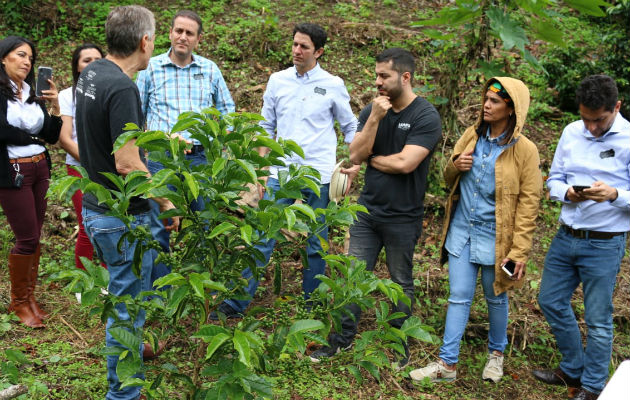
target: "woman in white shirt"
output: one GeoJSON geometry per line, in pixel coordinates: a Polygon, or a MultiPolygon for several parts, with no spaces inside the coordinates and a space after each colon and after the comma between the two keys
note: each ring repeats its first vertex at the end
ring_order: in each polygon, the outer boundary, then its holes
{"type": "MultiPolygon", "coordinates": [[[[75,168],[80,162],[77,140],[77,135],[74,121],[75,115],[75,98],[74,93],[79,76],[83,69],[90,63],[103,57],[103,51],[97,46],[91,43],[87,43],[80,46],[74,50],[71,61],[73,80],[73,86],[59,92],[59,100],[61,116],[63,123],[59,140],[62,148],[67,152],[66,161],[67,171],[68,175],[80,177],[80,173],[75,168]]],[[[85,269],[79,257],[85,257],[91,260],[93,257],[93,247],[84,229],[81,212],[82,208],[82,195],[81,191],[76,191],[72,197],[72,200],[79,226],[79,230],[75,247],[75,263],[77,268],[85,269]]]]}
{"type": "Polygon", "coordinates": [[[34,292],[39,268],[40,236],[47,205],[45,195],[48,189],[50,177],[50,158],[44,144],[57,142],[61,126],[58,95],[54,81],[48,80],[51,89],[42,91],[42,96],[38,98],[35,94],[33,67],[36,59],[36,51],[33,43],[23,37],[9,36],[0,42],[0,204],[16,239],[16,243],[9,253],[9,265],[11,284],[11,302],[9,310],[15,312],[22,323],[33,328],[44,328],[42,320],[48,316],[35,301],[34,292]],[[44,99],[51,104],[50,113],[46,109],[44,99]]]}

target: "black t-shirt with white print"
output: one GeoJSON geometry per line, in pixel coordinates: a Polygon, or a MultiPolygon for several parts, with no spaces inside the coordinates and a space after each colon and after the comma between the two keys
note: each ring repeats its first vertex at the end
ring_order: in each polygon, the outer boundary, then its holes
{"type": "MultiPolygon", "coordinates": [[[[431,156],[435,147],[441,138],[441,122],[438,112],[428,101],[421,97],[416,97],[406,108],[397,113],[390,109],[379,124],[373,148],[373,155],[388,155],[400,153],[405,145],[418,145],[426,148],[432,152],[419,164],[415,170],[408,174],[391,174],[382,172],[368,165],[365,174],[365,185],[358,202],[366,207],[374,220],[385,222],[410,222],[421,219],[423,215],[423,205],[431,156]]],[[[359,118],[358,133],[362,130],[371,112],[372,104],[368,104],[361,112],[359,118]]]]}

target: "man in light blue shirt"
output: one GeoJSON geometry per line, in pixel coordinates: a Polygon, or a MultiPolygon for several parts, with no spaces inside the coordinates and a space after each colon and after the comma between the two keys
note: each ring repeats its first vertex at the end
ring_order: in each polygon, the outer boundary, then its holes
{"type": "Polygon", "coordinates": [[[626,232],[630,230],[630,124],[619,112],[621,104],[614,80],[606,75],[594,75],[584,79],[578,88],[577,97],[581,119],[568,125],[565,129],[558,144],[547,182],[551,198],[563,203],[560,218],[561,226],[550,247],[546,258],[539,297],[539,304],[556,338],[562,357],[559,367],[554,370],[534,370],[534,377],[546,383],[579,388],[575,400],[596,399],[606,383],[613,342],[612,299],[616,278],[625,249],[626,232]],[[588,328],[585,348],[571,304],[572,294],[581,282],[583,286],[584,298],[584,318],[588,328]]]}
{"type": "MultiPolygon", "coordinates": [[[[329,199],[329,184],[336,160],[337,136],[334,127],[335,120],[338,122],[346,143],[351,143],[358,125],[349,103],[350,98],[344,84],[343,80],[323,70],[316,60],[323,54],[327,35],[323,28],[315,24],[303,23],[294,26],[292,52],[294,66],[271,75],[263,99],[264,103],[261,114],[266,119],[259,124],[273,137],[294,140],[304,150],[305,158],[297,156],[284,158],[288,168],[289,164],[305,165],[315,168],[320,174],[320,196],[309,190],[302,190],[303,200],[314,209],[327,207],[329,199]]],[[[319,274],[324,274],[326,265],[320,254],[322,250],[319,237],[327,241],[328,230],[326,228],[309,237],[306,251],[308,259],[307,267],[303,271],[303,291],[306,299],[321,282],[314,277],[319,274]]],[[[240,300],[230,299],[221,304],[218,310],[229,317],[241,315],[252,299],[240,300]]],[[[279,189],[278,176],[279,168],[271,168],[267,184],[269,192],[264,193],[266,187],[259,187],[261,198],[272,199],[273,193],[279,189]]],[[[255,294],[258,284],[250,269],[243,271],[243,277],[249,280],[249,285],[246,291],[251,297],[255,294]]],[[[276,243],[274,239],[257,248],[264,254],[266,262],[258,264],[259,268],[267,264],[276,243]]],[[[360,166],[340,170],[349,176],[350,183],[358,172],[360,166]]],[[[269,149],[263,148],[259,152],[264,155],[269,149]]],[[[279,199],[278,202],[289,202],[289,199],[279,199]]]]}
{"type": "MultiPolygon", "coordinates": [[[[142,111],[145,117],[147,129],[170,132],[181,113],[189,111],[198,111],[215,106],[223,115],[235,111],[235,106],[220,70],[214,62],[193,53],[202,38],[202,21],[194,11],[182,10],[175,15],[169,33],[171,47],[168,52],[151,58],[147,69],[139,73],[136,80],[142,103],[142,111]]],[[[189,132],[183,131],[175,133],[193,146],[186,155],[192,166],[207,164],[203,146],[197,140],[191,141],[189,132]]],[[[169,252],[169,233],[163,230],[160,234],[154,233],[163,250],[169,252]]],[[[197,212],[205,209],[204,199],[200,197],[191,203],[191,208],[197,212]]],[[[165,275],[170,271],[161,264],[154,269],[153,280],[165,275]]],[[[153,175],[163,168],[161,163],[148,159],[149,170],[153,175]]],[[[159,212],[158,207],[152,207],[152,218],[157,219],[159,212]]]]}

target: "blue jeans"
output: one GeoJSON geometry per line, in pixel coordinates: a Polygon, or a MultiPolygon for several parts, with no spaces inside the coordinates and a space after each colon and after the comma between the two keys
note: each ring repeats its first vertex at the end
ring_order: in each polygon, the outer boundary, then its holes
{"type": "Polygon", "coordinates": [[[552,242],[546,257],[544,269],[538,301],[547,321],[551,327],[556,339],[562,358],[559,366],[569,377],[581,379],[582,386],[593,393],[598,393],[602,391],[606,383],[613,342],[612,298],[617,276],[625,249],[626,235],[619,235],[609,239],[582,239],[574,237],[560,228],[552,242]],[[572,293],[582,282],[584,297],[584,319],[588,328],[585,348],[583,347],[581,334],[571,304],[572,293]]]}
{"type": "MultiPolygon", "coordinates": [[[[118,242],[127,229],[119,219],[83,207],[82,212],[85,230],[99,257],[107,266],[110,277],[108,288],[110,294],[120,296],[128,294],[134,296],[151,289],[151,282],[150,278],[157,252],[153,250],[145,252],[142,262],[141,276],[137,277],[132,270],[132,262],[136,244],[124,241],[120,253],[118,249],[118,242]]],[[[106,396],[106,400],[136,400],[140,394],[140,387],[129,387],[119,390],[120,383],[116,371],[118,356],[107,356],[107,374],[109,390],[106,396]]],[[[114,322],[114,318],[109,318],[106,325],[106,347],[121,346],[109,333],[109,329],[114,322]]],[[[137,214],[131,227],[141,225],[150,226],[151,219],[149,213],[137,214]]],[[[145,312],[141,311],[132,324],[138,330],[140,337],[145,318],[145,312]]],[[[119,320],[130,320],[129,315],[124,304],[118,304],[116,308],[119,320]]],[[[143,378],[140,374],[138,377],[143,378]]]]}
{"type": "MultiPolygon", "coordinates": [[[[408,298],[412,307],[409,307],[400,300],[391,312],[405,312],[406,317],[389,321],[392,326],[400,328],[406,319],[411,315],[414,302],[413,257],[415,246],[421,234],[422,228],[422,222],[420,218],[416,221],[404,223],[387,223],[376,221],[367,213],[357,213],[358,220],[350,227],[349,254],[366,263],[366,269],[370,271],[374,270],[380,250],[384,247],[386,254],[386,263],[392,281],[400,285],[408,298]]],[[[344,315],[341,320],[342,332],[330,334],[328,341],[331,346],[347,347],[351,344],[357,332],[357,328],[361,314],[361,308],[355,304],[350,304],[347,309],[355,316],[344,315]]]]}
{"type": "MultiPolygon", "coordinates": [[[[318,234],[324,240],[328,240],[328,227],[324,227],[321,231],[308,237],[306,250],[308,261],[308,268],[303,268],[303,282],[302,287],[306,300],[310,295],[319,285],[320,281],[314,277],[320,274],[325,274],[326,264],[322,257],[321,252],[323,251],[318,234]]],[[[228,299],[224,302],[236,311],[240,313],[244,312],[256,292],[259,282],[253,276],[252,269],[248,268],[242,271],[242,277],[249,281],[248,287],[245,289],[250,298],[246,300],[228,299]]],[[[306,203],[313,209],[327,208],[329,200],[329,184],[320,185],[320,194],[319,198],[311,189],[302,189],[302,195],[306,203]]],[[[265,262],[257,261],[257,267],[262,267],[267,265],[277,241],[269,238],[265,243],[256,246],[257,249],[262,252],[265,258],[265,262]]],[[[280,189],[278,180],[270,177],[267,182],[268,191],[265,192],[264,199],[272,200],[274,192],[280,189]]],[[[277,200],[277,203],[284,204],[292,204],[295,200],[283,198],[277,200]]],[[[323,223],[323,217],[318,220],[323,223]]]]}
{"type": "Polygon", "coordinates": [[[506,291],[495,297],[493,285],[495,278],[495,265],[483,265],[470,262],[470,241],[462,249],[459,257],[449,253],[449,282],[450,290],[449,303],[446,318],[444,337],[439,356],[444,361],[449,364],[454,364],[458,362],[461,339],[469,319],[470,309],[475,292],[478,272],[481,268],[481,281],[487,305],[489,322],[488,345],[489,352],[496,351],[503,352],[507,344],[508,306],[508,300],[506,291]]]}
{"type": "MultiPolygon", "coordinates": [[[[157,240],[161,247],[163,252],[170,253],[170,232],[166,231],[161,220],[158,217],[160,213],[159,205],[155,202],[151,201],[151,232],[153,237],[157,240]]],[[[154,266],[151,278],[152,282],[162,277],[167,275],[171,272],[171,268],[163,263],[159,263],[154,266]]],[[[207,162],[204,151],[186,154],[186,159],[191,161],[191,166],[206,164],[207,162]]],[[[147,165],[149,172],[153,175],[164,168],[162,164],[158,162],[149,159],[147,165]]],[[[200,196],[191,203],[191,208],[195,211],[200,211],[205,209],[205,200],[200,196]]],[[[174,186],[168,185],[172,192],[176,190],[174,186]]]]}

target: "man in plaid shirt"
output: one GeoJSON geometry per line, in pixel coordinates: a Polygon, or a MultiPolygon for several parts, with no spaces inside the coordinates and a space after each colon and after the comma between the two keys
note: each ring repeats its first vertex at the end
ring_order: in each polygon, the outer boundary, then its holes
{"type": "MultiPolygon", "coordinates": [[[[177,13],[173,19],[169,34],[171,49],[167,52],[152,58],[147,69],[138,73],[136,83],[139,90],[147,129],[170,132],[181,113],[189,111],[199,111],[213,106],[223,114],[235,112],[235,105],[218,66],[212,61],[193,53],[202,38],[202,20],[194,11],[182,10],[177,13]]],[[[193,166],[207,163],[203,146],[197,141],[190,138],[190,133],[186,131],[176,132],[186,141],[193,144],[192,148],[186,156],[193,166]]],[[[165,252],[169,252],[169,233],[163,230],[156,237],[165,252]]],[[[152,281],[169,273],[167,267],[161,264],[155,266],[152,276],[152,281]]],[[[148,170],[153,174],[163,168],[161,163],[148,159],[148,170]]],[[[205,209],[204,200],[200,197],[191,204],[193,210],[199,211],[205,209]]],[[[152,217],[156,219],[159,214],[159,209],[153,206],[152,217]]]]}

